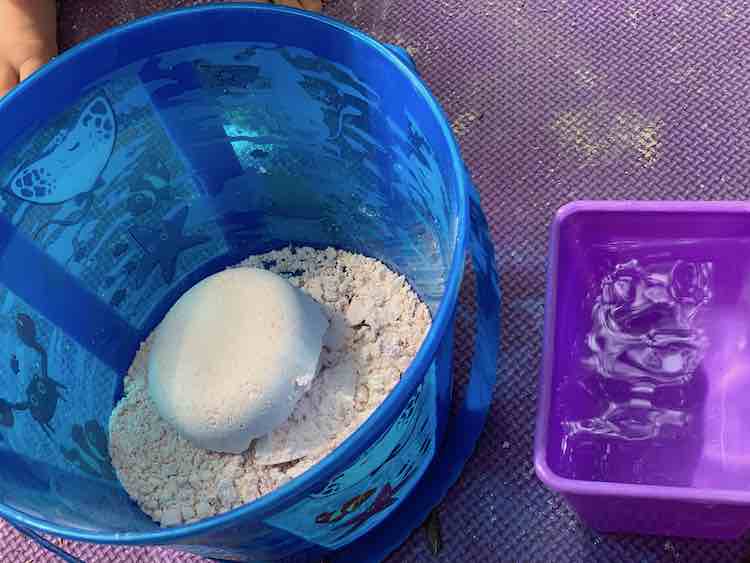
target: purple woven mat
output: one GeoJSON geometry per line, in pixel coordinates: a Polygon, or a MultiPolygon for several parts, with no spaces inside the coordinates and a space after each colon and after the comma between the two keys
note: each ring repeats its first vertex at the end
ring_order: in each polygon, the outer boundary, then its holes
{"type": "MultiPolygon", "coordinates": [[[[329,2],[329,12],[350,21],[384,40],[404,46],[415,58],[422,73],[447,110],[483,199],[498,250],[504,299],[502,345],[505,359],[491,416],[478,451],[441,508],[444,549],[433,558],[420,531],[390,558],[390,562],[465,561],[717,561],[740,561],[750,550],[744,542],[716,543],[659,538],[601,537],[583,527],[559,499],[548,493],[533,475],[531,451],[542,318],[547,226],[556,207],[573,199],[743,199],[750,170],[748,86],[743,65],[750,65],[750,28],[747,2],[700,1],[579,3],[573,1],[449,0],[341,0],[329,2]]],[[[68,46],[110,26],[150,13],[154,8],[207,3],[175,0],[62,0],[61,44],[68,46]]],[[[199,559],[164,551],[85,546],[66,543],[66,548],[88,561],[193,562],[199,559]]],[[[0,561],[54,560],[0,524],[0,561]]],[[[463,292],[466,315],[459,317],[456,373],[465,377],[468,361],[471,292],[463,292]]]]}

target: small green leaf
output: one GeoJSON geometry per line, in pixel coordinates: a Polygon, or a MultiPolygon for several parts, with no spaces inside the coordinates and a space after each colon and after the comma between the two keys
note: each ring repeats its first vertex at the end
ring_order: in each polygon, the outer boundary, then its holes
{"type": "Polygon", "coordinates": [[[439,554],[442,549],[442,533],[438,510],[436,507],[430,514],[425,523],[425,528],[431,553],[435,556],[439,554]]]}

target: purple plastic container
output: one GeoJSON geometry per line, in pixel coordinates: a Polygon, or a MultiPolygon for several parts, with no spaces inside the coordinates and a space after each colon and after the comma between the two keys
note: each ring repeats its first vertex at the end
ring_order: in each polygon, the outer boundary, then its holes
{"type": "Polygon", "coordinates": [[[578,202],[563,207],[556,216],[551,231],[543,365],[535,447],[535,465],[538,476],[550,489],[560,492],[588,525],[602,532],[624,532],[724,539],[735,538],[750,528],[750,203],[578,202]]]}

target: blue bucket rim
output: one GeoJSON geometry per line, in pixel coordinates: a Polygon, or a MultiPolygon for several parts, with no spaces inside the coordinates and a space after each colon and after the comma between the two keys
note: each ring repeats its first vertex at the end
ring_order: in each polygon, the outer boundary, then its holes
{"type": "MultiPolygon", "coordinates": [[[[458,227],[456,243],[444,293],[430,328],[414,359],[395,388],[370,417],[330,454],[306,471],[275,490],[241,507],[194,523],[146,532],[94,532],[81,528],[61,526],[0,503],[0,517],[38,531],[77,541],[106,544],[135,545],[172,544],[179,540],[219,531],[241,522],[245,524],[263,519],[275,511],[287,509],[293,502],[292,497],[303,495],[333,477],[337,471],[353,462],[376,436],[380,435],[397,417],[422,380],[422,374],[427,371],[452,319],[463,275],[469,223],[467,195],[467,176],[459,148],[439,103],[415,72],[393,51],[372,37],[342,22],[323,15],[285,7],[260,4],[223,4],[168,10],[113,28],[70,49],[39,70],[0,101],[0,115],[12,104],[21,112],[22,97],[27,89],[44,87],[60,67],[73,62],[82,53],[127,40],[128,35],[149,26],[166,25],[181,18],[194,18],[203,14],[224,11],[240,11],[248,13],[272,12],[284,17],[304,18],[350,35],[368,46],[395,66],[426,102],[441,131],[448,146],[458,192],[458,227]]],[[[76,83],[84,86],[101,79],[102,75],[79,68],[75,76],[76,83]]],[[[114,71],[128,63],[121,63],[108,71],[114,71]]],[[[54,116],[47,113],[44,120],[54,116]]]]}

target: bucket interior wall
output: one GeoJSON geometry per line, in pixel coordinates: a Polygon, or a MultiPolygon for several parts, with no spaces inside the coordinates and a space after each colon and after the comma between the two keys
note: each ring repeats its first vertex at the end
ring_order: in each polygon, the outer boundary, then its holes
{"type": "Polygon", "coordinates": [[[422,93],[392,59],[368,44],[353,45],[350,38],[317,21],[302,34],[294,25],[283,27],[264,22],[262,14],[245,33],[253,42],[238,40],[210,22],[193,30],[194,47],[179,46],[146,58],[144,46],[134,41],[129,61],[121,55],[97,64],[110,67],[111,72],[92,80],[61,65],[41,77],[37,85],[0,107],[0,121],[17,114],[46,86],[51,91],[64,76],[69,82],[57,100],[35,110],[33,130],[0,134],[0,241],[0,362],[0,503],[61,526],[103,532],[140,532],[157,528],[129,499],[116,479],[107,454],[107,421],[136,348],[181,293],[201,278],[253,254],[288,245],[336,246],[374,256],[406,276],[434,313],[443,293],[457,237],[458,189],[446,136],[422,93]]]}

